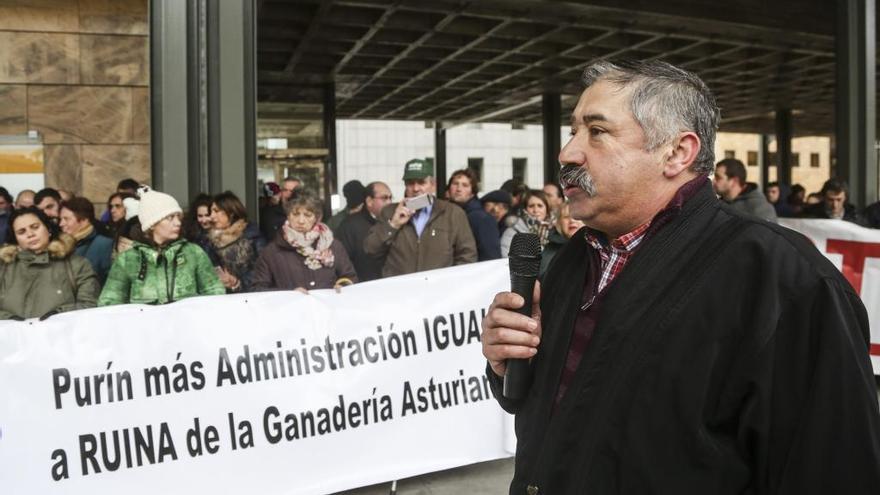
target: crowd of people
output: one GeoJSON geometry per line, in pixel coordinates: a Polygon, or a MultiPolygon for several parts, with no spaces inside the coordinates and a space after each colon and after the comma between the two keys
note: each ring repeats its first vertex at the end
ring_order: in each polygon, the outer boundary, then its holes
{"type": "Polygon", "coordinates": [[[819,191],[808,194],[802,185],[794,184],[790,188],[775,182],[769,182],[764,186],[763,195],[757,184],[747,181],[747,169],[741,161],[733,158],[727,158],[716,164],[713,180],[713,184],[716,194],[724,201],[739,211],[773,222],[781,218],[841,219],[867,228],[880,228],[880,201],[873,203],[860,212],[849,201],[847,184],[836,178],[828,179],[819,191]]]}
{"type": "Polygon", "coordinates": [[[14,201],[6,189],[0,187],[0,235],[5,242],[0,250],[0,319],[48,318],[56,313],[89,307],[131,303],[164,304],[194,296],[275,290],[337,289],[361,281],[504,257],[514,232],[535,232],[548,247],[546,265],[554,249],[581,226],[564,213],[560,186],[548,183],[544,191],[531,190],[519,181],[508,181],[503,188],[479,197],[479,179],[471,169],[457,170],[450,178],[445,199],[438,199],[432,163],[418,159],[406,163],[403,179],[406,191],[404,201],[395,202],[386,183],[350,181],[342,189],[348,205],[324,222],[322,201],[296,177],[286,177],[280,184],[266,183],[258,220],[249,218],[243,202],[231,191],[196,196],[185,211],[174,197],[125,178],[106,202],[107,210],[98,218],[93,202],[59,189],[21,190],[14,201]]]}
{"type": "MultiPolygon", "coordinates": [[[[523,231],[538,235],[543,249],[541,276],[547,270],[554,255],[584,224],[571,216],[559,183],[546,183],[542,189],[531,189],[520,180],[507,180],[500,189],[481,194],[479,176],[469,168],[452,172],[442,198],[438,198],[433,163],[415,158],[404,165],[404,200],[395,202],[388,184],[352,180],[342,187],[347,206],[324,222],[324,203],[296,177],[265,184],[258,221],[249,218],[243,202],[231,191],[196,196],[185,212],[174,197],[141,185],[133,179],[123,179],[107,200],[107,209],[99,219],[90,200],[51,188],[21,191],[14,200],[4,188],[0,188],[0,237],[7,242],[0,250],[0,319],[45,318],[59,312],[88,307],[130,303],[163,304],[194,296],[273,290],[339,289],[348,284],[508,256],[512,238],[523,231]]],[[[873,227],[880,227],[880,207],[873,205],[860,214],[846,200],[845,184],[831,178],[819,193],[806,198],[804,188],[796,184],[787,195],[776,182],[766,185],[763,196],[756,185],[747,181],[746,168],[737,159],[724,159],[716,165],[713,185],[719,198],[739,210],[773,222],[779,217],[837,218],[873,227]]]]}

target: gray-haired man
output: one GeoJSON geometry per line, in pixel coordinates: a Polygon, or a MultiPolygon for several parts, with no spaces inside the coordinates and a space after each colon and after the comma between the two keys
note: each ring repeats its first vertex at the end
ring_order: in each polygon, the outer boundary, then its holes
{"type": "Polygon", "coordinates": [[[382,209],[375,225],[371,227],[363,243],[364,253],[384,261],[382,276],[386,277],[458,265],[477,261],[476,245],[466,216],[463,210],[444,200],[436,199],[436,186],[432,162],[420,159],[412,159],[405,164],[403,179],[405,186],[405,201],[387,205],[382,209]],[[420,205],[413,204],[420,201],[420,205]]]}
{"type": "Polygon", "coordinates": [[[713,147],[719,116],[713,95],[698,77],[663,62],[598,63],[585,69],[585,88],[573,113],[570,140],[560,153],[561,181],[572,215],[590,228],[561,248],[536,291],[532,319],[511,311],[524,303],[513,293],[498,293],[483,323],[483,351],[488,360],[487,372],[501,406],[516,414],[517,454],[510,494],[579,494],[710,493],[715,494],[880,493],[880,414],[868,354],[868,317],[859,297],[835,267],[802,235],[739,213],[716,199],[708,178],[714,164],[713,147]],[[533,382],[526,398],[515,402],[501,397],[501,379],[509,358],[531,359],[533,382]]]}

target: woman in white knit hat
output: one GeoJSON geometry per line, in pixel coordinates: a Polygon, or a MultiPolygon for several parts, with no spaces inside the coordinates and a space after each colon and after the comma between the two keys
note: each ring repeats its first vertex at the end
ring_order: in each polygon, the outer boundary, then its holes
{"type": "Polygon", "coordinates": [[[130,303],[153,304],[164,304],[192,296],[225,294],[225,289],[216,274],[208,257],[200,247],[187,241],[180,236],[182,211],[177,201],[168,194],[143,188],[140,192],[140,201],[138,215],[141,230],[136,229],[132,247],[119,255],[114,262],[98,302],[99,306],[130,303]]]}

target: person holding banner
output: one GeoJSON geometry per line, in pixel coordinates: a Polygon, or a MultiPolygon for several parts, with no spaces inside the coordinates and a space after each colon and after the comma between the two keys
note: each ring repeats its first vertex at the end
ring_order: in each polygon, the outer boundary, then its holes
{"type": "Polygon", "coordinates": [[[214,196],[211,206],[211,220],[212,228],[208,236],[209,242],[209,258],[218,262],[217,271],[219,277],[229,293],[249,292],[251,288],[250,278],[260,250],[266,245],[256,224],[248,222],[246,209],[237,196],[229,190],[214,196]]]}
{"type": "Polygon", "coordinates": [[[306,192],[299,192],[283,204],[288,218],[279,230],[273,242],[263,249],[255,266],[252,278],[252,286],[254,291],[277,290],[297,290],[303,292],[314,289],[338,288],[358,282],[357,275],[344,247],[339,240],[334,239],[332,230],[320,221],[322,216],[322,205],[319,199],[306,192]]]}
{"type": "Polygon", "coordinates": [[[225,288],[218,278],[207,254],[198,246],[180,237],[182,210],[173,196],[144,188],[141,193],[138,216],[140,229],[132,229],[133,243],[131,248],[121,253],[113,263],[98,302],[99,306],[134,303],[145,304],[165,304],[192,296],[225,294],[225,288]]]}
{"type": "Polygon", "coordinates": [[[596,62],[585,68],[584,89],[571,117],[571,138],[559,154],[561,182],[573,216],[588,226],[560,249],[541,282],[535,285],[530,318],[514,311],[525,303],[522,296],[508,292],[497,294],[483,322],[482,342],[490,385],[501,407],[516,415],[517,448],[510,494],[798,494],[805,493],[880,494],[880,413],[868,352],[868,313],[852,286],[807,238],[789,229],[748,216],[717,200],[708,178],[713,169],[715,133],[720,117],[713,95],[698,76],[658,60],[637,62],[596,62]],[[504,397],[502,383],[509,359],[530,359],[530,387],[520,400],[504,397]]]}
{"type": "Polygon", "coordinates": [[[74,254],[76,243],[74,238],[61,232],[58,226],[36,206],[13,210],[10,220],[10,230],[7,237],[9,243],[0,248],[0,319],[10,319],[19,320],[37,317],[43,319],[56,313],[94,307],[100,290],[98,279],[90,264],[85,258],[74,254]]]}

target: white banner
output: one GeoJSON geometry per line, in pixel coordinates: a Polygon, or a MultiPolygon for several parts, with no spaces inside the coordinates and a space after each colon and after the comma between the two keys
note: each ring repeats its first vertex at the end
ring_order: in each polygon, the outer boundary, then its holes
{"type": "MultiPolygon", "coordinates": [[[[0,484],[4,493],[116,494],[206,493],[322,494],[508,456],[513,452],[512,422],[490,396],[479,343],[480,321],[494,294],[509,287],[506,259],[353,285],[341,291],[288,292],[195,298],[162,307],[128,305],[73,312],[38,321],[0,323],[0,484]]],[[[858,290],[869,312],[874,372],[880,374],[880,233],[839,220],[781,220],[782,224],[806,234],[858,290]]]]}
{"type": "Polygon", "coordinates": [[[512,433],[510,423],[490,394],[479,343],[480,321],[494,294],[510,287],[505,259],[349,286],[341,291],[286,292],[193,298],[166,306],[116,306],[57,315],[47,320],[0,324],[0,485],[3,493],[118,494],[207,493],[322,494],[512,455],[503,447],[512,433]]]}
{"type": "Polygon", "coordinates": [[[880,375],[880,230],[865,228],[842,220],[780,219],[779,224],[800,232],[810,239],[823,254],[839,269],[859,294],[868,312],[871,335],[870,353],[875,375],[880,375]]]}

